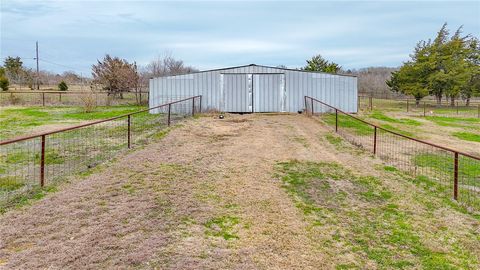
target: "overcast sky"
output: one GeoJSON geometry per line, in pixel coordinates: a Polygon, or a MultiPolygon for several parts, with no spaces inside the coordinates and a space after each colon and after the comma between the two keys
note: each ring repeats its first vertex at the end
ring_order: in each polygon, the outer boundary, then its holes
{"type": "Polygon", "coordinates": [[[303,66],[307,58],[318,53],[347,69],[371,66],[399,66],[406,59],[418,40],[432,38],[445,21],[453,31],[462,24],[464,31],[480,37],[480,1],[461,2],[405,1],[398,2],[392,1],[375,2],[367,1],[321,1],[299,2],[246,1],[242,2],[222,1],[213,2],[193,1],[170,2],[158,1],[29,1],[1,0],[0,56],[3,60],[7,56],[21,56],[27,66],[34,67],[35,41],[39,40],[41,68],[56,72],[68,70],[90,74],[90,65],[107,53],[143,64],[168,50],[176,57],[200,69],[206,69],[255,63],[274,66],[282,64],[291,67],[303,66]]]}

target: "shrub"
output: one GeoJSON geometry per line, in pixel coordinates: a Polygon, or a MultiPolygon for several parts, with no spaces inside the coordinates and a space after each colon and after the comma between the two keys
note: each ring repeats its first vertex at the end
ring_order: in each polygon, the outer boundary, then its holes
{"type": "Polygon", "coordinates": [[[7,91],[8,90],[9,82],[7,78],[5,77],[0,77],[0,89],[4,91],[7,91]]]}
{"type": "Polygon", "coordinates": [[[68,86],[65,81],[61,81],[58,85],[58,89],[61,91],[66,91],[68,90],[68,86]]]}
{"type": "Polygon", "coordinates": [[[83,106],[84,112],[89,113],[94,111],[96,107],[96,100],[95,93],[92,91],[88,91],[84,94],[80,94],[80,98],[82,102],[83,106]]]}

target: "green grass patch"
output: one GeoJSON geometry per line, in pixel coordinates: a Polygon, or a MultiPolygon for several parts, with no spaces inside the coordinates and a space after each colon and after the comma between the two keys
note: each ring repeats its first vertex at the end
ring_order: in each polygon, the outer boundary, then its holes
{"type": "Polygon", "coordinates": [[[13,208],[20,208],[29,205],[35,201],[39,200],[43,198],[48,194],[57,191],[57,187],[52,185],[53,186],[47,186],[43,188],[37,186],[32,188],[28,192],[16,195],[12,198],[7,201],[0,201],[0,214],[2,214],[13,208]]]}
{"type": "Polygon", "coordinates": [[[130,106],[119,106],[97,107],[94,112],[86,113],[82,111],[82,108],[76,109],[75,111],[63,114],[63,118],[67,119],[82,120],[94,120],[105,119],[114,117],[134,112],[144,109],[146,107],[139,106],[130,106]]]}
{"type": "Polygon", "coordinates": [[[385,166],[382,168],[386,171],[391,172],[395,172],[399,170],[395,167],[393,166],[392,166],[385,166]]]}
{"type": "Polygon", "coordinates": [[[392,123],[403,124],[413,126],[418,126],[422,125],[422,123],[418,121],[411,119],[402,118],[400,119],[396,118],[392,118],[378,111],[374,111],[368,116],[371,118],[383,121],[392,123]]]}
{"type": "Polygon", "coordinates": [[[434,116],[425,116],[426,119],[435,123],[442,126],[455,126],[455,124],[459,125],[480,124],[480,118],[468,118],[454,117],[434,116]]]}
{"type": "MultiPolygon", "coordinates": [[[[45,151],[45,158],[44,162],[46,165],[59,164],[63,164],[65,161],[64,157],[60,155],[58,151],[54,149],[48,149],[48,147],[45,151]]],[[[42,154],[39,153],[35,154],[35,162],[36,164],[40,164],[41,162],[41,155],[42,154]]]]}
{"type": "Polygon", "coordinates": [[[233,216],[221,216],[208,220],[204,225],[206,228],[205,234],[209,236],[221,237],[226,240],[240,239],[236,233],[235,228],[239,223],[240,221],[239,217],[233,216]]]}
{"type": "MultiPolygon", "coordinates": [[[[421,167],[425,167],[434,169],[437,173],[449,176],[453,174],[454,168],[454,158],[453,154],[445,154],[445,155],[429,153],[423,153],[417,155],[413,157],[413,161],[415,165],[421,167]]],[[[480,175],[480,161],[476,161],[473,159],[466,157],[460,155],[458,163],[459,177],[463,177],[475,179],[480,175]]],[[[471,182],[477,182],[476,186],[480,186],[479,180],[471,182]]]]}
{"type": "MultiPolygon", "coordinates": [[[[362,122],[354,118],[347,115],[342,114],[338,114],[338,124],[339,128],[345,128],[353,130],[357,135],[369,135],[373,134],[373,127],[362,122]]],[[[324,114],[322,118],[326,123],[332,126],[335,126],[336,119],[335,118],[335,114],[324,114]]]]}
{"type": "Polygon", "coordinates": [[[391,125],[387,124],[384,124],[380,126],[390,131],[392,131],[406,136],[413,137],[415,136],[415,134],[409,131],[406,131],[402,129],[400,129],[391,125]]]}
{"type": "Polygon", "coordinates": [[[29,153],[22,151],[10,151],[12,152],[8,152],[6,155],[2,156],[2,160],[7,164],[20,164],[27,163],[29,159],[30,161],[31,159],[29,153]]]}
{"type": "Polygon", "coordinates": [[[33,128],[44,125],[55,124],[63,124],[74,125],[86,121],[96,120],[109,118],[145,109],[143,106],[127,105],[122,105],[118,106],[101,106],[96,108],[94,112],[84,113],[83,108],[78,106],[74,107],[17,107],[11,108],[9,107],[0,109],[0,125],[3,129],[0,129],[0,140],[1,140],[24,134],[33,128]]]}
{"type": "Polygon", "coordinates": [[[332,135],[333,134],[327,134],[326,136],[325,134],[325,139],[331,144],[337,147],[340,147],[342,145],[343,139],[341,137],[332,135]]]}
{"type": "Polygon", "coordinates": [[[480,134],[478,134],[467,132],[454,132],[456,133],[452,133],[452,135],[458,138],[463,140],[476,142],[480,142],[480,134]]]}
{"type": "Polygon", "coordinates": [[[0,177],[0,191],[13,191],[18,189],[24,186],[25,185],[23,181],[20,179],[16,177],[11,176],[7,176],[5,177],[0,177]]]}
{"type": "MultiPolygon", "coordinates": [[[[318,244],[318,248],[336,265],[336,269],[402,269],[407,268],[438,269],[475,268],[478,264],[478,260],[473,249],[462,248],[459,238],[452,244],[449,239],[451,231],[438,235],[431,230],[437,220],[427,220],[420,214],[403,208],[405,196],[385,187],[380,179],[372,176],[358,176],[337,163],[324,163],[292,161],[277,163],[275,176],[281,179],[284,188],[310,224],[311,237],[318,244]],[[432,241],[446,248],[440,252],[435,248],[425,245],[424,241],[432,241]],[[416,226],[413,219],[425,220],[426,226],[416,226]]],[[[385,171],[397,171],[389,167],[385,167],[385,171]]]]}

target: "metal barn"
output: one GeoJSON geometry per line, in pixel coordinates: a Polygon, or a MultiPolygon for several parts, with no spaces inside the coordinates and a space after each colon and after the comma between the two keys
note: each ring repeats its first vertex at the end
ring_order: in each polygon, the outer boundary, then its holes
{"type": "Polygon", "coordinates": [[[354,76],[324,73],[272,67],[251,64],[250,65],[203,71],[189,74],[152,78],[149,83],[149,104],[151,108],[167,102],[202,94],[202,110],[214,110],[228,112],[297,112],[304,109],[304,96],[311,96],[347,112],[357,113],[357,78],[354,76]]]}

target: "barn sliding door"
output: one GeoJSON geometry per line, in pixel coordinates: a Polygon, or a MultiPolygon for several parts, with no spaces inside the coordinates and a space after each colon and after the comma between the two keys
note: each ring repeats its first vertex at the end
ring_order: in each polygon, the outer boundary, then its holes
{"type": "Polygon", "coordinates": [[[284,74],[253,74],[253,81],[254,107],[253,105],[254,112],[280,112],[284,111],[285,89],[284,84],[285,86],[284,74]]]}
{"type": "Polygon", "coordinates": [[[224,107],[224,111],[229,112],[252,112],[252,98],[251,79],[251,75],[245,74],[222,74],[222,79],[224,107]]]}

